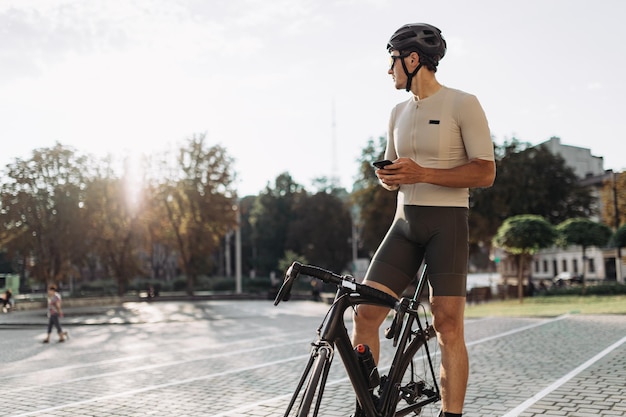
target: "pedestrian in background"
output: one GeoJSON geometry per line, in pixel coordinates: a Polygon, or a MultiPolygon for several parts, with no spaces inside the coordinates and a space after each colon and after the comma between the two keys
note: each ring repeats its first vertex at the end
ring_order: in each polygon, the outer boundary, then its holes
{"type": "Polygon", "coordinates": [[[12,291],[9,289],[7,289],[2,299],[3,307],[3,312],[7,312],[11,310],[12,308],[13,303],[12,296],[12,291]]]}
{"type": "Polygon", "coordinates": [[[42,343],[49,343],[53,325],[56,329],[59,336],[59,342],[64,342],[67,337],[68,339],[68,333],[63,331],[60,322],[60,320],[63,316],[61,295],[57,291],[56,286],[50,285],[48,289],[48,308],[47,306],[49,322],[48,320],[47,336],[42,343]]]}

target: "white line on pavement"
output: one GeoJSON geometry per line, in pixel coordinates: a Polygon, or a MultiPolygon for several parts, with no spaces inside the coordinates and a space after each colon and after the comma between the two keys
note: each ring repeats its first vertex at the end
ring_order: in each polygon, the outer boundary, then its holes
{"type": "Polygon", "coordinates": [[[620,346],[626,342],[626,337],[623,337],[622,339],[611,345],[584,363],[545,388],[503,416],[504,417],[516,417],[540,400],[563,385],[571,379],[620,346]]]}
{"type": "MultiPolygon", "coordinates": [[[[472,346],[514,334],[557,321],[568,317],[568,315],[562,315],[549,320],[547,320],[514,329],[475,341],[468,343],[467,346],[472,346]]],[[[236,409],[209,416],[212,417],[223,417],[231,415],[236,416],[241,413],[259,406],[260,405],[281,400],[287,397],[291,397],[292,394],[288,394],[260,401],[253,404],[247,404],[236,409]]],[[[331,381],[329,381],[325,384],[328,386],[344,383],[348,380],[348,376],[331,381]]],[[[489,319],[489,317],[471,322],[472,324],[489,319]]],[[[436,356],[440,354],[439,350],[431,356],[436,356]]],[[[385,371],[390,367],[388,366],[379,370],[385,371]]],[[[422,354],[421,359],[425,358],[425,354],[422,354]]]]}
{"type": "MultiPolygon", "coordinates": [[[[3,389],[3,394],[13,393],[35,389],[40,390],[43,386],[47,387],[51,386],[96,379],[112,376],[143,371],[165,367],[175,366],[196,361],[208,360],[226,356],[237,356],[243,354],[296,344],[302,345],[311,339],[304,339],[287,342],[283,342],[275,345],[264,345],[246,349],[242,349],[235,351],[230,351],[222,353],[206,355],[189,359],[159,363],[152,365],[148,365],[110,372],[101,373],[89,376],[60,380],[45,384],[40,383],[35,386],[3,389]]],[[[206,377],[221,376],[222,372],[217,374],[205,375],[206,377]]],[[[230,370],[228,373],[232,373],[230,370]]]]}
{"type": "Polygon", "coordinates": [[[469,347],[486,342],[492,340],[507,336],[524,331],[550,323],[569,317],[570,315],[566,314],[554,318],[547,321],[543,321],[525,326],[510,330],[506,332],[491,336],[471,342],[469,342],[466,344],[468,348],[469,347]]]}
{"type": "MultiPolygon", "coordinates": [[[[168,383],[153,385],[138,389],[111,394],[74,402],[63,404],[45,409],[41,409],[12,416],[15,417],[24,417],[44,413],[44,414],[55,410],[116,398],[128,396],[159,389],[191,383],[197,381],[210,379],[216,377],[253,370],[301,359],[311,356],[307,354],[287,358],[271,362],[266,362],[256,365],[197,377],[180,380],[172,381],[168,383]]],[[[468,346],[486,342],[520,332],[559,320],[567,316],[561,316],[556,318],[525,326],[472,342],[468,346]]],[[[249,404],[236,410],[228,411],[229,415],[255,407],[249,404]]],[[[284,395],[262,401],[265,403],[271,402],[285,397],[284,395]]],[[[296,341],[292,343],[304,343],[311,340],[309,339],[302,341],[296,341]]],[[[330,382],[327,384],[335,384],[340,382],[339,380],[330,382]]],[[[283,342],[279,346],[283,346],[287,343],[283,342]]],[[[348,380],[346,377],[340,381],[348,380]]],[[[188,361],[198,360],[197,358],[188,361]]],[[[218,414],[219,417],[225,414],[218,414]]],[[[86,377],[79,380],[90,378],[86,377]]]]}
{"type": "Polygon", "coordinates": [[[267,366],[279,364],[297,359],[302,359],[311,355],[303,355],[275,361],[270,363],[264,363],[244,368],[208,375],[183,380],[173,381],[165,384],[153,385],[139,389],[101,396],[85,400],[69,403],[16,415],[11,417],[24,417],[42,413],[46,413],[68,407],[76,406],[99,401],[128,396],[163,388],[190,383],[213,378],[217,376],[221,376],[233,373],[244,372],[257,369],[267,366]]]}
{"type": "MultiPolygon", "coordinates": [[[[136,360],[140,360],[145,361],[146,357],[161,356],[168,353],[166,350],[149,354],[135,355],[89,363],[62,366],[54,368],[47,368],[43,370],[38,370],[20,373],[21,374],[0,375],[0,379],[22,378],[26,376],[39,373],[52,371],[57,372],[65,371],[74,369],[89,368],[103,365],[112,364],[136,360]]],[[[174,350],[177,354],[210,349],[218,349],[224,347],[232,348],[233,344],[243,342],[248,343],[253,342],[257,342],[262,340],[276,338],[276,335],[270,335],[248,339],[237,342],[232,342],[199,347],[180,349],[174,350]]],[[[280,334],[280,336],[285,336],[289,339],[306,332],[300,331],[291,333],[280,334]]],[[[269,348],[284,346],[286,342],[282,342],[271,345],[265,345],[269,348]]],[[[229,350],[230,354],[236,355],[247,350],[229,350]]],[[[310,338],[304,342],[313,340],[313,334],[310,338]]]]}

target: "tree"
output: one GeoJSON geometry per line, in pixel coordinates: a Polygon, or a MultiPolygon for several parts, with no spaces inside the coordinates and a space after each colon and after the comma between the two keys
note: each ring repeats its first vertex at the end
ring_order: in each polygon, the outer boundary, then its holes
{"type": "Polygon", "coordinates": [[[621,248],[626,246],[626,225],[622,225],[615,233],[613,238],[615,243],[616,247],[621,248]]]}
{"type": "Polygon", "coordinates": [[[79,154],[73,149],[57,143],[54,147],[34,150],[29,160],[17,160],[7,166],[8,170],[0,192],[1,199],[0,218],[2,225],[0,232],[0,246],[6,248],[11,257],[29,258],[31,263],[30,272],[35,279],[45,283],[62,282],[76,272],[74,265],[81,259],[87,249],[83,240],[84,227],[82,209],[91,165],[90,158],[79,154]]]}
{"type": "Polygon", "coordinates": [[[612,178],[605,180],[600,195],[602,202],[602,219],[605,224],[613,226],[615,225],[616,229],[621,225],[624,224],[624,219],[626,215],[626,172],[620,173],[613,173],[612,178]]]}
{"type": "Polygon", "coordinates": [[[135,189],[133,185],[136,181],[130,179],[131,172],[127,169],[121,178],[115,175],[111,166],[111,161],[109,158],[102,170],[98,170],[94,178],[87,184],[84,208],[85,218],[88,225],[84,235],[85,242],[95,254],[100,263],[116,281],[118,285],[118,295],[123,295],[131,279],[143,272],[139,256],[139,250],[141,246],[143,228],[143,220],[142,216],[145,206],[142,188],[135,189]]]}
{"type": "Polygon", "coordinates": [[[171,232],[163,235],[174,240],[166,244],[176,247],[179,255],[180,265],[187,278],[187,293],[192,295],[195,282],[200,274],[209,270],[211,266],[210,256],[216,249],[227,231],[236,225],[236,194],[233,188],[234,174],[231,170],[232,160],[221,146],[215,145],[209,148],[206,144],[206,134],[194,136],[180,147],[174,166],[167,167],[167,162],[162,162],[169,175],[157,188],[157,200],[162,207],[167,219],[167,226],[171,232]]]}
{"type": "Polygon", "coordinates": [[[358,215],[357,224],[360,231],[360,248],[367,256],[371,256],[380,244],[391,224],[395,213],[397,198],[397,192],[391,192],[381,186],[371,163],[383,157],[386,141],[386,137],[379,137],[377,144],[371,138],[363,150],[359,163],[359,172],[352,196],[352,200],[358,208],[358,215]]]}
{"type": "Polygon", "coordinates": [[[337,196],[323,191],[312,195],[303,195],[296,203],[293,209],[293,217],[289,225],[287,235],[286,248],[305,257],[310,262],[321,267],[339,272],[343,271],[351,256],[350,242],[351,232],[351,221],[349,209],[337,196]]]}
{"type": "Polygon", "coordinates": [[[493,243],[507,252],[513,255],[517,265],[518,279],[518,296],[520,303],[523,302],[523,272],[526,265],[530,260],[533,254],[539,250],[550,246],[554,243],[557,236],[556,232],[553,226],[541,216],[535,215],[517,215],[509,218],[505,220],[498,230],[494,239],[493,243]]]}
{"type": "Polygon", "coordinates": [[[288,173],[282,173],[277,177],[273,188],[268,185],[265,190],[256,199],[250,214],[250,224],[252,228],[252,237],[256,254],[254,261],[256,271],[260,274],[268,274],[277,269],[279,260],[283,257],[286,249],[286,243],[289,225],[294,218],[294,208],[300,198],[306,195],[304,188],[295,182],[288,173]]]}
{"type": "Polygon", "coordinates": [[[291,250],[287,250],[285,253],[283,258],[279,260],[278,266],[278,270],[284,274],[292,264],[296,261],[304,265],[309,264],[309,260],[303,256],[291,250]]]}
{"type": "Polygon", "coordinates": [[[590,246],[604,247],[607,244],[612,234],[611,230],[608,226],[590,220],[585,218],[572,218],[560,223],[556,228],[559,235],[558,242],[561,246],[576,245],[582,246],[583,264],[583,270],[582,279],[583,289],[585,286],[585,276],[587,265],[586,248],[590,246]]]}
{"type": "Polygon", "coordinates": [[[581,185],[573,170],[566,166],[563,158],[553,154],[544,146],[532,147],[514,140],[496,148],[496,164],[497,174],[493,186],[489,188],[472,189],[470,201],[470,238],[474,241],[488,241],[489,236],[493,236],[504,220],[510,217],[525,214],[535,214],[543,217],[551,223],[556,224],[574,217],[589,217],[592,213],[593,199],[589,190],[581,185]]]}

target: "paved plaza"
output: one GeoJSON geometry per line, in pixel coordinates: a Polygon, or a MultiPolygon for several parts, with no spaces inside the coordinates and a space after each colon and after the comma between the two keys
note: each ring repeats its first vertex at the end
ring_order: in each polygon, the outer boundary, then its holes
{"type": "MultiPolygon", "coordinates": [[[[306,301],[290,301],[275,307],[268,301],[201,301],[184,302],[125,303],[122,307],[68,308],[63,322],[70,333],[70,341],[58,344],[54,334],[49,345],[42,344],[47,320],[44,311],[20,311],[0,315],[0,397],[3,416],[200,416],[205,417],[282,416],[308,356],[309,347],[328,305],[306,301]]],[[[467,320],[466,335],[471,364],[471,373],[464,416],[524,416],[626,416],[626,316],[590,316],[573,314],[559,317],[533,318],[488,318],[467,320]]],[[[322,416],[348,416],[352,411],[355,397],[337,359],[332,368],[325,397],[329,401],[322,416]]],[[[391,351],[391,341],[383,340],[381,367],[391,351]]],[[[421,415],[436,415],[437,410],[429,409],[421,415]]]]}

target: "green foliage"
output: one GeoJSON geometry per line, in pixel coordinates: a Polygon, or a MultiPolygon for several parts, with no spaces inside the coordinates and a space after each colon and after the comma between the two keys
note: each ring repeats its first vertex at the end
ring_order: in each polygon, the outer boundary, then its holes
{"type": "Polygon", "coordinates": [[[99,263],[117,280],[120,296],[124,293],[128,284],[133,277],[144,273],[139,257],[140,241],[140,219],[139,214],[143,209],[143,202],[140,196],[140,190],[129,190],[130,178],[117,178],[112,172],[112,168],[108,165],[102,169],[96,168],[94,176],[91,181],[87,184],[83,209],[84,217],[88,226],[85,231],[84,238],[93,251],[99,254],[99,263]]]}
{"type": "Polygon", "coordinates": [[[605,224],[617,227],[618,228],[625,223],[626,215],[626,172],[615,173],[614,171],[610,179],[605,179],[603,187],[600,192],[600,196],[602,209],[602,219],[605,224]]]}
{"type": "Polygon", "coordinates": [[[286,272],[289,267],[292,263],[296,261],[305,264],[310,264],[306,257],[302,256],[291,250],[287,250],[285,253],[283,258],[279,261],[278,266],[278,270],[282,273],[286,272]]]}
{"type": "Polygon", "coordinates": [[[138,279],[130,283],[127,288],[128,291],[134,291],[138,293],[147,291],[151,286],[154,290],[158,294],[164,291],[172,291],[172,282],[166,282],[151,280],[142,279],[138,279]]]}
{"type": "Polygon", "coordinates": [[[592,285],[584,287],[580,285],[565,287],[553,287],[547,290],[543,295],[546,296],[558,296],[581,295],[588,296],[597,295],[601,296],[612,295],[626,295],[626,285],[618,283],[604,283],[602,284],[592,285]]]}
{"type": "Polygon", "coordinates": [[[25,275],[43,282],[63,282],[71,276],[78,281],[84,274],[91,279],[104,276],[115,277],[120,294],[135,276],[148,274],[146,264],[157,277],[171,257],[180,255],[182,268],[190,279],[211,267],[210,260],[226,231],[234,226],[235,220],[232,162],[222,147],[207,147],[204,134],[192,138],[180,148],[174,165],[168,163],[172,158],[164,157],[159,166],[149,172],[156,176],[149,178],[131,170],[131,165],[124,161],[121,176],[119,164],[109,158],[99,161],[58,144],[54,147],[35,150],[30,159],[17,161],[7,166],[0,191],[0,244],[9,258],[18,260],[26,268],[25,275]]]}
{"type": "Polygon", "coordinates": [[[187,288],[188,282],[186,278],[184,279],[178,279],[173,282],[172,287],[173,291],[182,291],[186,289],[187,288]]]}
{"type": "Polygon", "coordinates": [[[168,221],[166,225],[172,232],[169,236],[171,240],[168,244],[177,248],[181,266],[188,280],[187,291],[193,293],[195,279],[211,267],[209,255],[216,250],[225,234],[236,225],[236,194],[233,188],[234,176],[231,159],[221,146],[206,146],[206,135],[199,135],[191,138],[180,148],[175,165],[168,168],[173,174],[158,189],[155,202],[160,205],[168,221]]]}
{"type": "Polygon", "coordinates": [[[98,280],[93,282],[81,284],[72,296],[110,296],[118,294],[118,287],[117,283],[113,280],[98,280]]]}
{"type": "Polygon", "coordinates": [[[505,220],[498,230],[493,243],[497,246],[502,248],[515,256],[517,262],[518,292],[519,301],[523,303],[523,273],[525,266],[530,260],[530,256],[539,250],[548,247],[552,245],[556,239],[557,235],[554,227],[541,216],[526,214],[511,217],[505,220]]]}
{"type": "Polygon", "coordinates": [[[295,216],[294,211],[297,201],[305,196],[306,192],[302,186],[294,182],[289,174],[283,173],[276,178],[274,188],[267,186],[264,192],[256,198],[250,213],[250,223],[252,230],[252,238],[256,252],[254,267],[258,275],[268,275],[278,267],[278,263],[285,252],[289,225],[295,216]]]}
{"type": "Polygon", "coordinates": [[[534,147],[514,140],[496,148],[496,164],[497,174],[493,187],[472,189],[470,203],[470,225],[471,241],[488,241],[495,233],[505,219],[513,216],[525,214],[535,214],[543,217],[553,225],[574,217],[589,217],[592,213],[593,199],[588,189],[580,184],[573,170],[566,166],[563,158],[553,154],[544,146],[534,147]]]}
{"type": "Polygon", "coordinates": [[[572,218],[560,223],[556,228],[559,235],[558,240],[559,245],[565,247],[569,245],[577,245],[585,247],[593,246],[600,247],[604,247],[608,242],[612,233],[610,228],[603,224],[584,218],[572,218]]]}
{"type": "Polygon", "coordinates": [[[325,192],[319,192],[313,195],[303,195],[296,203],[294,207],[294,216],[289,225],[287,235],[286,248],[301,254],[313,264],[334,271],[341,271],[351,259],[350,239],[351,235],[351,219],[348,207],[336,195],[325,192]]]}
{"type": "Polygon", "coordinates": [[[542,217],[537,215],[520,215],[507,218],[498,230],[494,240],[494,244],[499,247],[514,255],[525,254],[534,254],[539,250],[550,246],[555,242],[557,235],[553,226],[542,217]]]}
{"type": "Polygon", "coordinates": [[[91,163],[88,157],[80,155],[74,150],[57,143],[54,147],[34,150],[30,159],[24,160],[18,159],[7,167],[7,171],[0,190],[0,247],[5,248],[11,258],[29,258],[33,262],[30,266],[32,275],[41,282],[61,282],[73,271],[73,267],[85,254],[88,248],[81,239],[85,227],[82,206],[89,177],[91,163]]]}
{"type": "Polygon", "coordinates": [[[397,198],[397,192],[391,192],[381,186],[372,166],[372,162],[383,158],[386,141],[385,137],[379,137],[376,144],[372,138],[363,150],[359,163],[359,175],[355,183],[352,199],[358,210],[358,218],[357,222],[360,236],[360,250],[363,256],[371,256],[380,244],[391,224],[395,213],[397,198]]]}
{"type": "MultiPolygon", "coordinates": [[[[256,255],[255,262],[257,275],[268,275],[273,271],[282,273],[281,262],[289,251],[304,257],[313,264],[335,270],[342,270],[351,257],[349,242],[351,231],[350,210],[341,198],[346,193],[342,190],[326,187],[311,196],[302,186],[295,183],[288,174],[284,173],[277,177],[274,188],[267,187],[265,191],[255,199],[249,218],[256,255]]],[[[293,259],[285,260],[290,264],[293,259]]]]}
{"type": "Polygon", "coordinates": [[[613,239],[616,247],[625,247],[626,245],[626,224],[620,227],[615,233],[613,239]]]}

